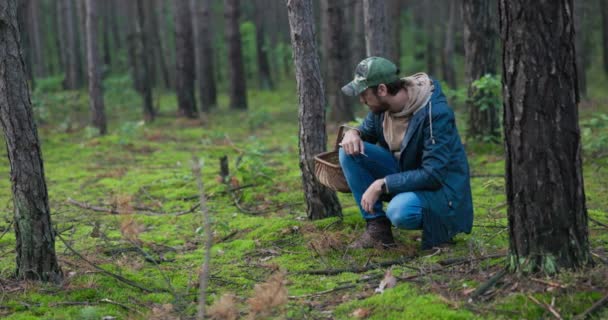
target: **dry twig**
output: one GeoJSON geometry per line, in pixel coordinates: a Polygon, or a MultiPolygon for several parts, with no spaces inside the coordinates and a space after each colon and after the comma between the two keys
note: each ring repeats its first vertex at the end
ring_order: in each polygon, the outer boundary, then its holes
{"type": "Polygon", "coordinates": [[[530,295],[528,295],[526,296],[536,304],[542,308],[543,308],[548,311],[554,316],[558,319],[562,320],[563,319],[561,316],[552,306],[545,303],[541,302],[532,296],[530,295]]]}

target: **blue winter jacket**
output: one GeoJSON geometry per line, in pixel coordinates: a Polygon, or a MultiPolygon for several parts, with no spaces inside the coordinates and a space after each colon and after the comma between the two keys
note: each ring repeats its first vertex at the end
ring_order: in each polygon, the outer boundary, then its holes
{"type": "MultiPolygon", "coordinates": [[[[456,234],[460,232],[470,233],[473,219],[473,210],[468,162],[456,127],[454,114],[448,105],[438,81],[434,80],[434,91],[429,102],[412,117],[402,142],[399,163],[401,172],[387,176],[386,183],[389,193],[416,192],[425,203],[426,210],[423,214],[423,231],[422,248],[427,249],[450,240],[456,234]]],[[[377,114],[370,112],[358,128],[364,141],[375,143],[389,150],[384,137],[382,125],[384,113],[377,114]]]]}

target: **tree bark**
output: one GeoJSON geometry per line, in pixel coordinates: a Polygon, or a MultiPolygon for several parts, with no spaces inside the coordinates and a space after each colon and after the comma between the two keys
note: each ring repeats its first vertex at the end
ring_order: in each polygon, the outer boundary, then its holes
{"type": "Polygon", "coordinates": [[[111,65],[112,59],[111,53],[112,49],[110,41],[111,27],[111,21],[112,9],[114,9],[112,6],[113,2],[109,1],[103,1],[102,4],[103,20],[102,18],[103,26],[102,32],[103,42],[103,54],[104,70],[102,73],[102,79],[105,71],[109,69],[111,65]]]}
{"type": "Polygon", "coordinates": [[[77,43],[78,51],[78,60],[80,63],[79,67],[82,74],[82,80],[87,82],[87,78],[86,74],[88,69],[87,56],[87,43],[86,34],[87,36],[86,27],[86,0],[75,0],[75,5],[77,22],[75,35],[77,43]]]}
{"type": "Polygon", "coordinates": [[[266,40],[265,11],[261,1],[258,0],[254,2],[254,11],[256,31],[256,48],[258,68],[259,88],[263,90],[271,90],[274,88],[274,84],[271,75],[268,59],[266,40]]]}
{"type": "Polygon", "coordinates": [[[235,109],[247,109],[246,83],[244,75],[245,75],[242,52],[242,48],[239,24],[240,9],[239,0],[224,0],[225,18],[226,25],[225,30],[228,49],[229,92],[230,102],[230,108],[235,109]]]}
{"type": "Polygon", "coordinates": [[[21,30],[23,58],[24,58],[26,76],[28,81],[32,87],[35,87],[34,66],[34,59],[33,55],[31,33],[29,20],[31,20],[29,7],[31,3],[29,0],[22,0],[18,1],[17,16],[17,23],[19,30],[21,30]]]}
{"type": "Polygon", "coordinates": [[[433,17],[437,13],[433,11],[438,10],[431,1],[426,1],[422,3],[425,14],[423,18],[423,24],[422,25],[425,31],[426,37],[426,47],[425,56],[427,72],[428,74],[433,76],[437,75],[438,71],[437,60],[438,52],[436,48],[436,26],[437,22],[433,19],[428,18],[433,17]]]}
{"type": "Polygon", "coordinates": [[[399,67],[400,63],[401,51],[401,35],[403,31],[401,24],[401,15],[402,9],[404,2],[401,0],[390,0],[385,4],[387,12],[386,15],[388,19],[389,23],[387,27],[387,36],[388,40],[387,47],[388,53],[387,58],[395,63],[399,67]]]}
{"type": "Polygon", "coordinates": [[[214,76],[214,54],[212,45],[213,41],[211,29],[212,24],[210,10],[211,4],[211,0],[192,0],[191,4],[192,8],[196,58],[196,65],[197,71],[196,77],[198,81],[198,88],[201,107],[201,112],[208,112],[217,105],[217,91],[214,76]]]}
{"type": "Polygon", "coordinates": [[[443,40],[444,46],[442,52],[442,73],[445,80],[451,89],[456,89],[457,85],[453,61],[454,51],[455,25],[456,12],[458,8],[456,1],[448,0],[447,3],[448,16],[445,28],[442,33],[444,41],[443,40]]]}
{"type": "Polygon", "coordinates": [[[192,18],[190,12],[189,0],[173,0],[174,7],[175,27],[176,67],[176,88],[178,99],[178,115],[196,119],[197,115],[196,103],[194,93],[194,88],[195,66],[192,27],[192,18]]]}
{"type": "Polygon", "coordinates": [[[287,5],[294,59],[299,101],[299,136],[300,166],[308,216],[311,219],[318,219],[330,216],[341,216],[341,207],[335,193],[319,183],[314,174],[314,156],[325,150],[326,142],[323,82],[320,74],[318,57],[316,50],[312,9],[312,0],[288,0],[287,5]]]}
{"type": "Polygon", "coordinates": [[[322,0],[321,5],[323,13],[326,17],[327,30],[323,33],[327,34],[326,41],[322,44],[327,55],[325,58],[327,62],[327,83],[326,83],[328,103],[331,110],[330,119],[335,122],[346,122],[354,120],[354,114],[350,103],[340,89],[344,84],[349,82],[352,77],[351,73],[353,66],[347,64],[350,59],[349,54],[349,50],[344,50],[349,44],[348,34],[346,28],[346,19],[344,9],[347,5],[346,1],[342,0],[322,0]]]}
{"type": "Polygon", "coordinates": [[[576,61],[574,47],[573,0],[557,0],[549,2],[532,2],[524,0],[500,0],[500,30],[503,41],[503,69],[504,121],[506,144],[506,185],[510,241],[510,257],[508,261],[512,268],[519,271],[541,271],[553,273],[563,268],[577,268],[590,264],[587,215],[581,165],[580,131],[578,126],[576,61]]]}
{"type": "Polygon", "coordinates": [[[63,275],[56,258],[54,236],[51,219],[41,151],[28,88],[26,81],[17,23],[17,0],[0,0],[0,121],[4,134],[7,151],[11,169],[10,178],[12,186],[14,209],[14,223],[16,243],[16,251],[17,277],[24,279],[59,282],[63,275]]]}
{"type": "Polygon", "coordinates": [[[578,89],[581,97],[587,97],[586,74],[586,62],[587,50],[585,43],[586,37],[585,28],[583,28],[586,17],[586,0],[578,0],[574,2],[574,12],[573,19],[574,17],[575,39],[576,63],[577,69],[578,89]]]}
{"type": "Polygon", "coordinates": [[[34,75],[38,77],[42,77],[46,76],[47,72],[46,71],[45,60],[42,53],[43,49],[43,43],[41,37],[42,29],[41,31],[40,22],[43,18],[40,14],[40,7],[41,5],[40,0],[29,0],[30,34],[32,55],[33,61],[33,69],[34,75]]]}
{"type": "Polygon", "coordinates": [[[474,105],[471,101],[473,94],[472,82],[480,78],[486,74],[496,74],[495,46],[498,35],[493,22],[495,19],[495,14],[493,14],[491,1],[483,0],[462,0],[462,11],[464,26],[465,70],[465,81],[468,87],[468,91],[467,108],[469,112],[469,124],[467,138],[472,139],[486,137],[500,137],[499,120],[497,108],[491,107],[485,110],[482,110],[474,105]]]}
{"type": "Polygon", "coordinates": [[[365,29],[365,34],[366,52],[367,56],[373,56],[388,57],[387,37],[388,31],[385,3],[385,1],[369,0],[363,0],[364,23],[365,29]]]}
{"type": "Polygon", "coordinates": [[[353,27],[352,46],[351,44],[352,52],[352,61],[351,66],[355,66],[361,61],[367,57],[365,35],[365,26],[363,9],[363,5],[361,1],[352,1],[353,11],[353,21],[354,25],[353,27]]]}
{"type": "Polygon", "coordinates": [[[86,36],[87,46],[86,50],[87,54],[88,75],[90,103],[91,117],[91,122],[94,127],[98,129],[100,134],[103,135],[107,132],[106,118],[104,108],[104,102],[103,95],[101,74],[98,67],[101,63],[99,57],[97,41],[98,19],[97,0],[86,0],[86,36]]]}
{"type": "Polygon", "coordinates": [[[146,5],[149,9],[145,15],[145,19],[149,26],[148,39],[149,49],[155,53],[155,60],[163,79],[163,84],[166,89],[172,88],[171,83],[171,79],[166,59],[164,47],[168,45],[162,40],[162,33],[163,25],[161,25],[158,16],[158,11],[161,9],[158,1],[154,1],[150,2],[146,2],[146,5]]]}
{"type": "Polygon", "coordinates": [[[83,82],[81,57],[79,53],[79,48],[78,39],[76,31],[75,12],[74,6],[72,0],[57,0],[63,2],[62,9],[63,11],[62,16],[64,19],[65,45],[64,43],[65,51],[65,61],[64,66],[65,70],[64,89],[76,89],[81,87],[83,82]]]}

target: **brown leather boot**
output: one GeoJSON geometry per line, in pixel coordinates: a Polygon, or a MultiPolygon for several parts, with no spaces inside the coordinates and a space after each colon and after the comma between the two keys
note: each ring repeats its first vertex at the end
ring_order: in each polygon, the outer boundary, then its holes
{"type": "Polygon", "coordinates": [[[396,246],[392,233],[390,220],[385,217],[380,217],[375,219],[367,220],[367,224],[365,232],[356,240],[347,247],[352,248],[372,248],[377,246],[387,248],[396,246]]]}

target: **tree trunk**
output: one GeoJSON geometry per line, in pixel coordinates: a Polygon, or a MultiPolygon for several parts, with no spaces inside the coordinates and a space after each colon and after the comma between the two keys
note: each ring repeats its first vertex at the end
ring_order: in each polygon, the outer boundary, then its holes
{"type": "Polygon", "coordinates": [[[211,0],[192,0],[191,4],[192,8],[196,58],[196,65],[197,71],[196,77],[198,81],[198,88],[201,107],[201,112],[208,112],[217,105],[217,98],[216,85],[214,77],[214,63],[213,40],[211,30],[212,22],[210,12],[211,0]]]}
{"type": "Polygon", "coordinates": [[[22,0],[17,3],[18,6],[17,11],[17,25],[21,35],[22,50],[24,55],[25,70],[28,81],[32,87],[35,87],[35,79],[33,70],[34,66],[34,59],[32,51],[33,44],[32,46],[30,25],[29,20],[31,20],[29,7],[31,4],[29,0],[22,0]]]}
{"type": "Polygon", "coordinates": [[[586,34],[583,27],[586,16],[586,0],[578,0],[574,2],[574,15],[575,41],[576,63],[577,68],[578,90],[581,97],[587,97],[586,78],[586,58],[587,52],[585,44],[586,34]]]}
{"type": "Polygon", "coordinates": [[[344,84],[349,82],[352,77],[351,72],[354,67],[346,63],[350,61],[349,50],[343,50],[348,47],[349,42],[344,11],[347,4],[345,0],[322,0],[322,9],[323,13],[326,17],[325,21],[327,28],[324,33],[327,35],[326,42],[321,44],[325,47],[324,52],[328,53],[325,58],[327,62],[327,83],[326,83],[328,103],[331,110],[330,118],[332,121],[341,123],[354,120],[354,114],[350,103],[340,89],[344,84]]]}
{"type": "Polygon", "coordinates": [[[608,0],[600,0],[601,13],[602,21],[602,46],[604,71],[608,76],[608,0]]]}
{"type": "Polygon", "coordinates": [[[316,178],[314,172],[314,156],[325,150],[326,142],[323,82],[320,74],[318,57],[316,49],[312,11],[312,0],[288,0],[287,5],[296,75],[299,99],[299,136],[300,166],[308,217],[312,219],[318,219],[330,216],[341,216],[341,207],[335,192],[321,185],[316,178]]]}
{"type": "Polygon", "coordinates": [[[65,65],[64,63],[65,72],[64,89],[76,89],[82,86],[82,65],[79,50],[78,38],[76,33],[75,12],[74,6],[72,0],[57,0],[63,3],[62,7],[63,11],[62,17],[66,20],[64,21],[65,43],[65,65]]]}
{"type": "Polygon", "coordinates": [[[259,88],[263,90],[272,90],[274,86],[271,75],[267,52],[266,38],[265,15],[266,10],[262,6],[262,4],[259,0],[254,2],[254,11],[256,31],[256,48],[258,67],[259,88]]]}
{"type": "Polygon", "coordinates": [[[104,69],[102,72],[102,78],[106,71],[110,68],[112,59],[111,54],[112,48],[110,42],[111,26],[111,22],[110,17],[113,13],[112,12],[113,7],[112,6],[113,2],[109,1],[104,1],[102,3],[103,21],[102,19],[103,25],[102,33],[103,41],[103,55],[104,69]]]}
{"type": "Polygon", "coordinates": [[[86,51],[87,47],[86,30],[86,0],[75,0],[76,9],[76,13],[77,23],[75,35],[78,46],[78,52],[79,70],[82,74],[81,81],[87,81],[86,73],[88,69],[87,57],[87,53],[86,51]]]}
{"type": "Polygon", "coordinates": [[[458,8],[456,2],[451,0],[447,1],[448,18],[444,29],[442,33],[444,38],[444,46],[442,52],[442,72],[444,79],[448,84],[451,89],[456,89],[457,84],[453,62],[454,50],[455,24],[456,12],[458,8]]]}
{"type": "Polygon", "coordinates": [[[192,27],[192,18],[190,12],[189,1],[183,0],[173,0],[174,8],[176,60],[176,88],[178,100],[178,115],[196,119],[197,115],[196,103],[194,95],[194,78],[195,66],[192,27]]]}
{"type": "Polygon", "coordinates": [[[496,44],[497,32],[493,23],[495,19],[495,14],[493,14],[491,1],[483,0],[462,0],[462,11],[464,26],[465,70],[465,82],[468,87],[468,91],[467,108],[469,112],[469,123],[467,138],[500,137],[499,126],[499,120],[497,107],[492,107],[482,110],[474,105],[471,100],[473,95],[472,82],[480,78],[486,74],[496,74],[495,46],[496,44]]]}
{"type": "Polygon", "coordinates": [[[433,76],[437,75],[438,72],[436,56],[439,54],[436,48],[436,26],[437,22],[433,19],[428,18],[438,14],[434,11],[437,9],[434,4],[430,1],[423,2],[424,10],[425,14],[423,18],[423,27],[425,31],[426,37],[426,49],[425,53],[427,73],[433,76]]]}
{"type": "MultiPolygon", "coordinates": [[[[59,67],[61,71],[67,71],[67,49],[66,51],[67,43],[66,31],[67,27],[67,20],[65,16],[65,1],[61,0],[56,1],[56,12],[57,20],[56,18],[57,34],[57,42],[56,40],[57,51],[59,55],[59,67]]],[[[63,87],[65,88],[66,84],[64,78],[63,87]]]]}
{"type": "Polygon", "coordinates": [[[150,2],[146,2],[147,6],[149,9],[145,17],[149,25],[148,40],[149,47],[151,51],[155,52],[155,60],[163,79],[163,84],[166,89],[171,89],[171,79],[166,59],[164,47],[168,45],[163,41],[161,36],[163,33],[160,29],[164,29],[158,17],[158,11],[162,9],[157,1],[150,2]]]}
{"type": "Polygon", "coordinates": [[[388,57],[387,39],[388,31],[385,3],[385,1],[369,0],[363,0],[364,23],[365,29],[365,34],[366,52],[367,56],[375,56],[388,57]]]}
{"type": "Polygon", "coordinates": [[[228,85],[229,89],[230,104],[230,108],[235,109],[247,109],[246,84],[242,52],[242,48],[239,24],[240,9],[239,0],[224,0],[224,6],[226,40],[228,47],[229,81],[228,85]]]}
{"type": "Polygon", "coordinates": [[[350,66],[355,66],[361,61],[367,57],[366,49],[365,32],[365,26],[363,9],[363,5],[361,1],[352,1],[353,11],[353,24],[354,22],[353,31],[352,42],[351,46],[352,50],[352,60],[350,66]]]}
{"type": "Polygon", "coordinates": [[[11,169],[10,178],[12,186],[14,209],[14,223],[16,243],[16,251],[17,277],[24,279],[59,282],[63,275],[57,261],[55,251],[55,238],[52,226],[41,151],[28,88],[20,46],[17,22],[17,0],[5,0],[0,2],[0,121],[3,131],[11,169]]]}
{"type": "Polygon", "coordinates": [[[510,257],[508,261],[512,268],[519,271],[541,271],[553,273],[563,268],[577,268],[590,264],[587,217],[581,162],[580,130],[578,125],[576,64],[574,47],[573,10],[573,0],[557,0],[549,2],[532,2],[524,0],[500,0],[500,29],[503,40],[503,66],[504,122],[506,144],[506,185],[510,239],[510,257]]]}
{"type": "Polygon", "coordinates": [[[97,41],[98,19],[97,0],[86,0],[86,33],[87,49],[86,47],[87,56],[89,91],[90,100],[91,120],[92,125],[99,130],[100,135],[106,134],[107,130],[103,96],[101,74],[98,67],[100,64],[97,41]]]}
{"type": "Polygon", "coordinates": [[[29,6],[30,28],[31,35],[30,33],[32,55],[33,61],[33,69],[34,75],[38,77],[42,77],[46,76],[47,72],[46,71],[45,60],[42,53],[43,49],[43,43],[41,37],[42,31],[40,25],[41,19],[43,18],[40,14],[40,7],[41,5],[40,0],[29,0],[29,6]]]}
{"type": "Polygon", "coordinates": [[[402,8],[403,4],[404,4],[402,0],[391,0],[386,3],[387,16],[389,23],[387,30],[388,42],[387,47],[388,53],[387,58],[395,63],[399,67],[400,63],[401,49],[401,35],[403,31],[401,24],[401,16],[402,8]]]}

